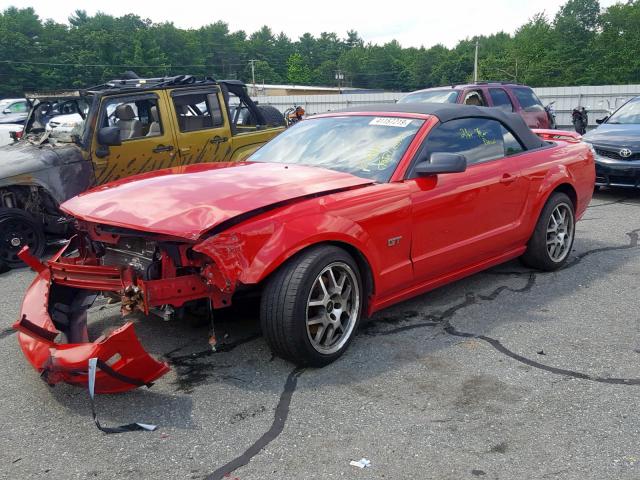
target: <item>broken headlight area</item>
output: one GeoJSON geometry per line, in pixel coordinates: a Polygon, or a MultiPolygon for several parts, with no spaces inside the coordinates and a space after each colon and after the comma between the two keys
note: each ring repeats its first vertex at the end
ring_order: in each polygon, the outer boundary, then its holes
{"type": "Polygon", "coordinates": [[[19,332],[20,345],[27,359],[50,385],[61,381],[86,387],[88,359],[98,357],[100,369],[96,376],[96,393],[122,392],[143,385],[149,385],[170,370],[168,365],[153,358],[146,352],[135,334],[133,323],[128,322],[115,330],[93,339],[88,328],[88,310],[100,296],[120,302],[122,316],[141,311],[145,315],[156,314],[167,320],[187,306],[204,302],[208,305],[219,307],[229,305],[234,289],[227,288],[223,291],[210,279],[220,277],[211,273],[218,271],[212,260],[205,256],[191,251],[191,245],[162,239],[125,237],[110,234],[108,241],[91,239],[87,236],[77,236],[47,262],[42,263],[25,250],[19,256],[38,273],[25,295],[19,320],[14,326],[19,332]]]}

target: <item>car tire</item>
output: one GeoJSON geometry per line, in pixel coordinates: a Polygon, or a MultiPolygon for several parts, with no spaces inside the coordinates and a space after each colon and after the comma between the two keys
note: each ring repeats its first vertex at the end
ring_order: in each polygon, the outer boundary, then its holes
{"type": "Polygon", "coordinates": [[[258,105],[257,108],[261,112],[267,126],[286,126],[286,122],[283,114],[276,108],[272,106],[266,105],[258,105]]]}
{"type": "Polygon", "coordinates": [[[26,266],[17,254],[23,246],[28,245],[32,255],[39,257],[43,254],[46,245],[46,241],[42,225],[29,213],[17,208],[4,208],[0,210],[0,263],[9,268],[17,268],[26,266]]]}
{"type": "Polygon", "coordinates": [[[308,249],[292,258],[269,278],[262,294],[260,315],[262,332],[273,353],[300,366],[322,367],[334,361],[342,355],[353,339],[363,310],[364,300],[361,276],[356,263],[350,255],[342,249],[334,246],[323,245],[308,249]]]}
{"type": "Polygon", "coordinates": [[[551,195],[543,209],[536,225],[534,232],[527,245],[527,249],[521,258],[522,262],[527,266],[545,271],[553,271],[560,268],[566,263],[573,245],[575,234],[575,215],[573,203],[567,195],[557,191],[551,195]]]}

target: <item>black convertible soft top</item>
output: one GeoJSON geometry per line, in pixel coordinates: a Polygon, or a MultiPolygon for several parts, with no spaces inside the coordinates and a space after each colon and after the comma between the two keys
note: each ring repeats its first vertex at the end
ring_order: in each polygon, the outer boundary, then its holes
{"type": "Polygon", "coordinates": [[[331,113],[350,112],[409,113],[431,115],[436,117],[443,123],[451,120],[467,118],[485,118],[500,121],[518,138],[527,150],[544,147],[548,144],[531,131],[519,114],[513,113],[508,113],[496,108],[444,103],[407,103],[405,104],[375,104],[351,108],[331,113]]]}

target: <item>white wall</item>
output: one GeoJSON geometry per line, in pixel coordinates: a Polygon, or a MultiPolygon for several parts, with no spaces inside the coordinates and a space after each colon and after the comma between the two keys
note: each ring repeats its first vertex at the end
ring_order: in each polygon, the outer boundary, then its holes
{"type": "Polygon", "coordinates": [[[618,85],[616,86],[593,86],[571,87],[553,87],[539,88],[533,89],[544,104],[556,101],[554,105],[558,125],[567,126],[571,125],[571,110],[577,106],[585,106],[589,112],[589,125],[596,125],[595,119],[605,117],[609,107],[614,110],[630,99],[640,95],[640,85],[618,85]]]}
{"type": "MultiPolygon", "coordinates": [[[[571,127],[571,110],[576,106],[586,106],[589,111],[589,125],[596,125],[595,120],[606,115],[608,100],[612,109],[618,107],[627,100],[640,95],[640,85],[620,85],[616,86],[549,87],[533,89],[545,105],[556,100],[555,106],[558,126],[571,127]]],[[[261,104],[271,105],[283,112],[294,105],[301,105],[308,114],[322,113],[346,108],[375,103],[394,103],[407,93],[393,92],[385,93],[326,95],[274,96],[259,96],[254,98],[261,104]]]]}

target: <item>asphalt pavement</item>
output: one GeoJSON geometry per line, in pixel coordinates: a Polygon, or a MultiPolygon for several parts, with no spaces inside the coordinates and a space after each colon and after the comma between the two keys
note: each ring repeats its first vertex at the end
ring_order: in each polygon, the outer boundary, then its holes
{"type": "MultiPolygon", "coordinates": [[[[514,261],[387,309],[365,323],[347,353],[339,361],[322,369],[301,369],[272,356],[258,329],[257,314],[252,304],[225,313],[217,328],[228,348],[212,355],[207,346],[207,329],[153,318],[135,318],[136,330],[147,350],[171,363],[172,370],[151,388],[97,397],[96,408],[101,424],[113,426],[137,421],[159,425],[155,432],[134,432],[106,435],[94,427],[87,390],[67,385],[47,386],[22,356],[12,329],[22,296],[33,275],[29,270],[14,270],[0,276],[0,478],[17,479],[278,479],[640,479],[640,308],[640,191],[607,190],[597,193],[578,230],[568,267],[554,273],[534,272],[514,261]],[[349,462],[366,458],[372,465],[360,470],[349,462]]],[[[95,307],[91,313],[93,335],[122,322],[117,307],[95,307]]]]}

